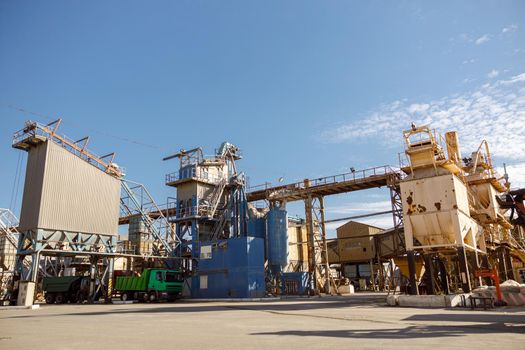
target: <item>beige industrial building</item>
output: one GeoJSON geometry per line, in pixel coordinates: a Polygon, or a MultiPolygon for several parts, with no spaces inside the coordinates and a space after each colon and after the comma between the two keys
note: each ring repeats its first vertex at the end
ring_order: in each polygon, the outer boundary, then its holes
{"type": "Polygon", "coordinates": [[[306,227],[304,221],[296,220],[289,220],[288,229],[288,264],[283,271],[288,272],[308,271],[308,239],[306,227]]]}
{"type": "Polygon", "coordinates": [[[368,262],[377,257],[374,241],[374,236],[383,231],[383,229],[373,226],[353,221],[350,221],[336,229],[337,234],[339,261],[341,263],[357,263],[368,262]]]}

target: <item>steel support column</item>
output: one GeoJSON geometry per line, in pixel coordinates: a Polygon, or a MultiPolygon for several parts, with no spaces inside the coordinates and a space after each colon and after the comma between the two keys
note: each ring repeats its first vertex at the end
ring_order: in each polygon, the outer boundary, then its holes
{"type": "Polygon", "coordinates": [[[471,281],[469,272],[468,261],[465,249],[463,247],[459,247],[458,250],[459,263],[460,277],[462,288],[464,293],[470,293],[471,289],[471,281]]]}
{"type": "Polygon", "coordinates": [[[443,291],[444,294],[446,295],[450,293],[450,289],[449,284],[448,275],[445,263],[442,258],[438,258],[439,271],[441,283],[441,287],[443,291]]]}
{"type": "Polygon", "coordinates": [[[434,269],[433,256],[429,254],[425,254],[427,255],[424,255],[425,268],[426,286],[427,290],[427,294],[434,295],[436,292],[436,288],[434,280],[434,269]]]}
{"type": "Polygon", "coordinates": [[[309,281],[308,286],[309,290],[312,295],[318,294],[316,265],[315,248],[314,227],[313,218],[312,197],[310,194],[305,201],[305,214],[306,224],[308,239],[308,262],[309,281]]]}
{"type": "Polygon", "coordinates": [[[409,278],[410,288],[409,293],[412,295],[418,295],[419,293],[417,285],[416,269],[414,251],[408,251],[407,254],[407,258],[409,273],[409,278]]]}

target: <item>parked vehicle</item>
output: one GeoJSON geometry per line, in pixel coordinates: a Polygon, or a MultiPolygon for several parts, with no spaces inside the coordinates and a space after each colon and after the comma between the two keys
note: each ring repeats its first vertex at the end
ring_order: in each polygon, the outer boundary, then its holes
{"type": "Polygon", "coordinates": [[[90,278],[87,276],[65,276],[61,277],[44,277],[42,288],[44,292],[46,303],[51,304],[55,303],[60,304],[70,302],[72,303],[81,302],[88,299],[89,295],[89,290],[90,278]]]}
{"type": "Polygon", "coordinates": [[[117,277],[115,285],[114,292],[120,294],[121,300],[137,300],[147,302],[153,302],[161,300],[165,300],[172,301],[180,297],[182,293],[183,283],[183,279],[180,271],[163,269],[145,269],[141,275],[132,277],[124,276],[117,277]]]}

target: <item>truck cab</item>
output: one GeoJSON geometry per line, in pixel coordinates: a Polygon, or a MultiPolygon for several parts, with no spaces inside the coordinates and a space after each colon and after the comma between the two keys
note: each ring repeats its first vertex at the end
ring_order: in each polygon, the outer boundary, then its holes
{"type": "Polygon", "coordinates": [[[150,295],[149,301],[162,300],[162,299],[173,300],[179,297],[182,291],[182,284],[183,280],[180,272],[174,270],[152,269],[150,275],[148,285],[148,291],[150,295]],[[156,292],[155,299],[151,300],[151,292],[156,292]]]}

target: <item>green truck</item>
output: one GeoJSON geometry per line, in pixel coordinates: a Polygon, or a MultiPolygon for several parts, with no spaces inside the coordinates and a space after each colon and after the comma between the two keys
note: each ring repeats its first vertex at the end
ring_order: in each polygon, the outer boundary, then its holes
{"type": "MultiPolygon", "coordinates": [[[[45,299],[47,304],[51,304],[55,303],[60,304],[69,302],[73,303],[82,302],[88,299],[89,293],[90,278],[87,276],[63,276],[61,277],[45,277],[43,280],[42,288],[45,294],[45,299]]],[[[100,296],[99,294],[96,298],[97,300],[100,296]]]]}
{"type": "Polygon", "coordinates": [[[130,299],[148,302],[153,302],[163,300],[173,301],[181,296],[183,285],[183,280],[181,272],[176,270],[158,269],[145,269],[141,275],[135,277],[120,276],[116,278],[114,292],[120,294],[121,300],[125,301],[130,299]]]}

